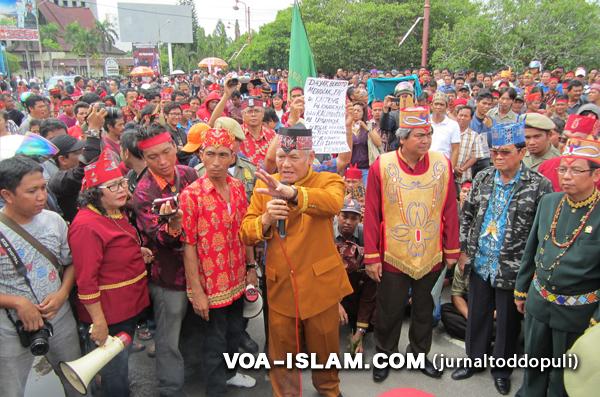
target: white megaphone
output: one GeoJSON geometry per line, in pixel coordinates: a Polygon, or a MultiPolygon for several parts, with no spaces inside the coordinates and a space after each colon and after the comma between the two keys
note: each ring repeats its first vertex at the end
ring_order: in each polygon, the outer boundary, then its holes
{"type": "Polygon", "coordinates": [[[114,337],[109,335],[104,345],[97,348],[86,355],[76,360],[69,362],[60,362],[59,365],[62,372],[67,380],[77,391],[83,395],[87,393],[88,385],[94,376],[109,362],[118,354],[131,344],[132,340],[131,336],[124,332],[121,332],[114,337]]]}
{"type": "Polygon", "coordinates": [[[253,285],[249,284],[246,288],[244,292],[244,298],[243,317],[247,319],[253,318],[259,315],[263,308],[263,303],[262,296],[260,290],[253,285]]]}

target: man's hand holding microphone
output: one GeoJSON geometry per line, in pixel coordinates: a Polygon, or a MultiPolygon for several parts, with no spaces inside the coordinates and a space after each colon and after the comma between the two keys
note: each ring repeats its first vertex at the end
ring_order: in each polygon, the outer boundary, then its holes
{"type": "Polygon", "coordinates": [[[261,220],[264,232],[265,232],[279,221],[285,221],[288,217],[290,209],[289,210],[288,202],[293,201],[297,198],[297,190],[295,187],[282,183],[263,170],[258,170],[256,173],[257,178],[264,182],[267,186],[264,188],[256,188],[257,193],[269,195],[274,198],[267,203],[266,212],[262,215],[261,220]]]}

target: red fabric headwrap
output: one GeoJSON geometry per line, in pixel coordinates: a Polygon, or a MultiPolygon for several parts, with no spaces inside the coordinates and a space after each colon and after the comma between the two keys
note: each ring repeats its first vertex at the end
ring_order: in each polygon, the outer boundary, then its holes
{"type": "Polygon", "coordinates": [[[119,164],[113,153],[106,148],[101,154],[98,160],[94,163],[87,165],[84,170],[84,177],[81,190],[83,191],[93,187],[98,186],[106,182],[123,176],[121,171],[119,168],[119,164]]]}
{"type": "Polygon", "coordinates": [[[541,101],[542,98],[541,93],[537,92],[535,93],[533,93],[526,96],[526,102],[530,103],[531,102],[537,101],[541,101]]]}
{"type": "Polygon", "coordinates": [[[347,180],[361,180],[362,178],[362,173],[360,169],[355,165],[352,165],[346,170],[344,175],[347,180]]]}
{"type": "Polygon", "coordinates": [[[371,107],[373,109],[382,109],[383,107],[383,102],[377,100],[372,102],[371,107]]]}
{"type": "Polygon", "coordinates": [[[142,151],[146,150],[157,145],[164,143],[169,142],[172,140],[171,136],[169,132],[163,132],[163,133],[147,139],[138,142],[138,148],[142,151]]]}

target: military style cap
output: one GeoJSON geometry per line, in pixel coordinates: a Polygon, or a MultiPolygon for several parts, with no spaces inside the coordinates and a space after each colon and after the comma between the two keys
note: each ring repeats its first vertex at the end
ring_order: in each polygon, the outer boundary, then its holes
{"type": "Polygon", "coordinates": [[[544,115],[537,113],[526,113],[525,126],[527,127],[536,128],[536,129],[549,131],[556,127],[553,121],[548,117],[544,115]]]}

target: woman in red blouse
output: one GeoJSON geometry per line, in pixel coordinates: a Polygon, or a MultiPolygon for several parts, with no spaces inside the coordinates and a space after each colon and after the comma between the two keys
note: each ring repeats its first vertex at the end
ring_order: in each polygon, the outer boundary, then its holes
{"type": "MultiPolygon", "coordinates": [[[[90,326],[90,340],[101,346],[106,342],[108,335],[115,335],[120,332],[125,332],[133,338],[137,321],[140,315],[149,304],[145,262],[152,260],[152,252],[141,245],[136,231],[129,223],[121,208],[125,205],[128,197],[127,181],[120,173],[117,163],[106,150],[97,162],[86,167],[82,191],[80,195],[80,209],[71,225],[68,238],[72,253],[78,290],[77,311],[81,322],[90,326]]],[[[101,370],[103,395],[116,396],[129,396],[128,372],[128,349],[125,349],[101,370]]]]}

